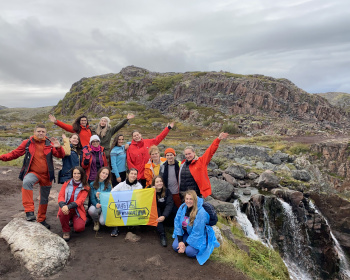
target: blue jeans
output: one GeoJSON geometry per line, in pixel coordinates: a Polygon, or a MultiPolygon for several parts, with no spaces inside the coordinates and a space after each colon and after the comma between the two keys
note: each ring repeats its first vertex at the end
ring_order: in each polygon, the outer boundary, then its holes
{"type": "MultiPolygon", "coordinates": [[[[193,258],[198,254],[199,250],[198,250],[193,247],[189,245],[187,247],[186,245],[185,253],[188,257],[193,258]]],[[[176,237],[172,245],[173,249],[177,252],[178,252],[178,238],[176,237]]],[[[186,233],[184,233],[183,238],[183,242],[185,243],[189,235],[186,233]]]]}

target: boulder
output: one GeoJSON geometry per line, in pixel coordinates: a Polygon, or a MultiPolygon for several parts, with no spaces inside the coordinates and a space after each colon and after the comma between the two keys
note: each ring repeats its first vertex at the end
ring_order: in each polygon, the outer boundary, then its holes
{"type": "Polygon", "coordinates": [[[213,230],[214,230],[217,241],[221,244],[223,243],[223,238],[220,230],[218,226],[214,225],[213,227],[212,225],[213,230]]]}
{"type": "Polygon", "coordinates": [[[210,161],[207,167],[209,167],[207,168],[211,170],[218,169],[218,166],[215,162],[211,161],[210,161]]]}
{"type": "Polygon", "coordinates": [[[257,179],[259,176],[259,175],[253,172],[249,172],[251,173],[248,173],[247,177],[249,178],[247,179],[253,180],[257,179]]]}
{"type": "Polygon", "coordinates": [[[235,148],[235,156],[238,157],[247,157],[257,159],[264,161],[269,161],[270,157],[267,153],[271,150],[270,149],[262,147],[250,145],[237,145],[235,148]]]}
{"type": "Polygon", "coordinates": [[[307,182],[311,180],[311,177],[309,173],[305,170],[292,170],[292,175],[294,179],[303,181],[307,182]]]}
{"type": "Polygon", "coordinates": [[[233,185],[234,186],[238,186],[238,183],[234,177],[224,172],[225,173],[222,173],[223,178],[229,183],[233,185]]]}
{"type": "Polygon", "coordinates": [[[215,199],[213,199],[206,202],[210,203],[214,207],[218,214],[219,214],[224,217],[233,217],[237,215],[237,213],[233,203],[225,202],[220,201],[215,199]]]}
{"type": "Polygon", "coordinates": [[[279,178],[276,176],[275,176],[274,172],[270,170],[267,170],[261,174],[258,179],[258,187],[263,188],[272,189],[277,187],[279,183],[279,178]]]}
{"type": "Polygon", "coordinates": [[[237,165],[231,165],[230,167],[226,168],[225,173],[229,174],[230,175],[237,179],[243,179],[247,176],[247,172],[245,170],[243,166],[237,165]]]}
{"type": "Polygon", "coordinates": [[[127,232],[125,239],[127,241],[129,241],[135,243],[139,241],[140,241],[141,237],[131,232],[127,232]]]}
{"type": "Polygon", "coordinates": [[[210,181],[212,189],[212,197],[223,201],[229,201],[232,196],[232,194],[234,190],[234,186],[231,184],[223,180],[218,179],[214,177],[209,179],[211,180],[210,181]]]}
{"type": "Polygon", "coordinates": [[[283,153],[279,151],[276,152],[276,153],[272,155],[270,162],[274,164],[278,164],[278,165],[284,162],[288,162],[289,158],[289,155],[285,153],[283,153]]]}
{"type": "Polygon", "coordinates": [[[6,240],[10,247],[13,255],[21,262],[34,277],[46,277],[54,274],[61,270],[66,264],[70,254],[69,248],[66,242],[59,236],[51,232],[39,223],[33,222],[28,222],[20,218],[15,218],[7,224],[2,230],[0,236],[6,240]]]}

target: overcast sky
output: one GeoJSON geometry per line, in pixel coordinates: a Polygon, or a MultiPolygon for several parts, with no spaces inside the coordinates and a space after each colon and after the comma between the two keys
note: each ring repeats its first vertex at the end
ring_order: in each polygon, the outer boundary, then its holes
{"type": "Polygon", "coordinates": [[[133,65],[160,72],[213,71],[227,71],[240,74],[261,74],[278,78],[287,78],[309,93],[337,91],[350,93],[350,0],[287,0],[253,0],[213,1],[199,0],[188,1],[141,0],[115,1],[99,0],[70,1],[34,0],[0,0],[0,105],[11,107],[36,107],[54,105],[68,92],[72,84],[82,78],[109,73],[118,73],[124,66],[133,65]]]}

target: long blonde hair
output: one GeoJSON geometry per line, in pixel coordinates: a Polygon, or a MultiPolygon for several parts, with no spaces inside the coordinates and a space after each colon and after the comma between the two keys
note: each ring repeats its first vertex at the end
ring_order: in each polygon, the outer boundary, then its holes
{"type": "Polygon", "coordinates": [[[198,198],[196,192],[193,190],[187,190],[185,193],[185,199],[187,195],[190,195],[192,197],[193,201],[193,207],[191,211],[189,217],[190,215],[190,226],[193,226],[193,224],[197,214],[198,208],[197,203],[198,205],[198,198]]]}

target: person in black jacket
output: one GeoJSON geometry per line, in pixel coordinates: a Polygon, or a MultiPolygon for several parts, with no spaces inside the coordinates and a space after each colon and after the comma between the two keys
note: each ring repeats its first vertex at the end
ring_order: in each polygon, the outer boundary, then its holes
{"type": "Polygon", "coordinates": [[[160,237],[160,242],[163,247],[167,247],[167,243],[164,226],[163,222],[165,221],[165,220],[170,214],[172,210],[174,204],[171,192],[165,187],[164,182],[161,176],[157,176],[153,178],[151,187],[156,189],[157,208],[158,212],[158,220],[157,231],[160,237]]]}
{"type": "Polygon", "coordinates": [[[166,162],[161,165],[160,169],[159,174],[163,179],[165,187],[169,189],[173,197],[173,200],[176,207],[174,211],[175,211],[175,213],[182,203],[179,194],[179,178],[180,162],[178,162],[175,158],[176,154],[174,149],[172,148],[167,148],[164,153],[164,154],[166,158],[166,162]]]}

